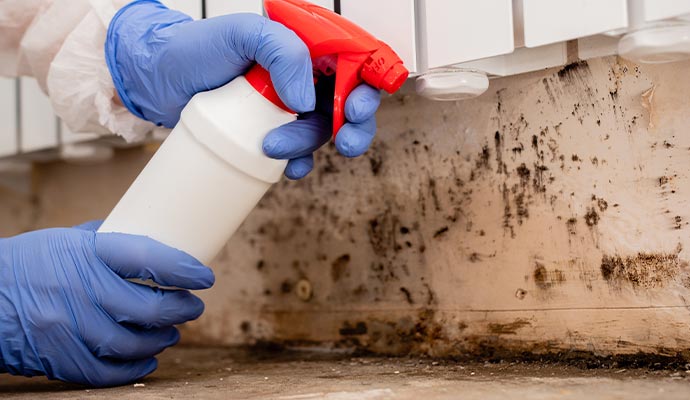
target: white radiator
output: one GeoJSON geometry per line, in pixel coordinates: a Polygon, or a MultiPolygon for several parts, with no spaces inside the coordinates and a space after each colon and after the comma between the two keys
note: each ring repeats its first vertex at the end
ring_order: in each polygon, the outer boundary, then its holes
{"type": "MultiPolygon", "coordinates": [[[[690,0],[393,0],[314,0],[313,2],[336,11],[364,27],[396,50],[413,74],[423,73],[432,68],[458,66],[478,70],[492,76],[506,76],[565,64],[568,60],[566,41],[579,39],[579,58],[584,59],[616,53],[619,35],[653,22],[690,14],[690,0]]],[[[0,158],[46,150],[91,140],[97,137],[91,134],[73,133],[53,115],[48,100],[32,78],[9,79],[0,77],[0,158]]],[[[164,0],[165,5],[186,13],[196,19],[240,12],[263,13],[262,0],[164,0]]]]}

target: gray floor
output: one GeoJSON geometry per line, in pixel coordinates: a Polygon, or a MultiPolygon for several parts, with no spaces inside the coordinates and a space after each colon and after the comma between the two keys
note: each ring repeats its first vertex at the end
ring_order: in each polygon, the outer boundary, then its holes
{"type": "Polygon", "coordinates": [[[379,399],[527,399],[690,399],[690,371],[617,368],[587,369],[565,364],[508,362],[492,363],[474,363],[413,358],[355,357],[345,354],[277,352],[219,348],[185,348],[179,347],[162,354],[159,370],[136,386],[132,385],[112,389],[92,390],[39,378],[30,379],[0,375],[0,398],[7,399],[131,399],[322,399],[374,400],[379,399]]]}

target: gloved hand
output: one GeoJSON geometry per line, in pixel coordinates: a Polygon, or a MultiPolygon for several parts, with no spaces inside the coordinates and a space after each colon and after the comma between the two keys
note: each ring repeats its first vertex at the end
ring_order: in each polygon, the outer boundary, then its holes
{"type": "MultiPolygon", "coordinates": [[[[293,179],[305,177],[313,167],[313,152],[330,138],[330,115],[327,108],[316,109],[317,98],[313,83],[312,66],[307,47],[295,33],[282,25],[255,14],[234,14],[197,21],[182,13],[168,9],[156,0],[139,0],[128,4],[117,13],[110,24],[106,41],[106,60],[119,96],[126,107],[138,117],[172,129],[179,120],[181,111],[194,94],[220,87],[246,72],[256,61],[268,70],[278,94],[287,106],[301,115],[299,120],[273,131],[265,140],[264,151],[270,158],[291,159],[286,169],[286,176],[293,179]]],[[[346,103],[346,116],[349,122],[341,129],[335,143],[338,150],[347,157],[359,156],[367,150],[373,138],[376,127],[374,115],[379,103],[379,91],[364,85],[352,92],[346,103]]]]}
{"type": "Polygon", "coordinates": [[[152,279],[160,285],[192,289],[203,289],[212,286],[214,279],[212,271],[187,254],[145,237],[113,233],[103,234],[92,231],[96,224],[84,227],[48,229],[0,240],[0,372],[29,376],[45,375],[49,378],[101,387],[128,383],[153,372],[158,365],[154,355],[179,342],[179,333],[174,325],[198,318],[204,310],[203,302],[186,290],[163,290],[128,282],[125,278],[152,279]]]}

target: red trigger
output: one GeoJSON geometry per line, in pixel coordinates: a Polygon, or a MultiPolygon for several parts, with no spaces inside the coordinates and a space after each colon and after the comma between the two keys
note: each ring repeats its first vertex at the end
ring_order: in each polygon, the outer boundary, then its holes
{"type": "Polygon", "coordinates": [[[357,53],[340,53],[338,57],[336,73],[333,114],[333,139],[336,136],[339,130],[345,123],[345,104],[348,97],[353,90],[363,81],[360,75],[360,71],[363,65],[369,57],[369,54],[357,53]]]}

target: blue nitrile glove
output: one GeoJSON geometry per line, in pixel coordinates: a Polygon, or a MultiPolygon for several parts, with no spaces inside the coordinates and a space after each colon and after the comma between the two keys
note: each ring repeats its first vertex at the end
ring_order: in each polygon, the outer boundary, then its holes
{"type": "MultiPolygon", "coordinates": [[[[284,174],[291,179],[300,179],[304,177],[313,169],[314,163],[313,153],[330,139],[332,135],[332,122],[334,85],[333,79],[322,78],[316,86],[317,102],[316,111],[300,115],[297,121],[282,126],[271,131],[264,140],[263,147],[264,153],[270,157],[280,159],[290,159],[284,174]]],[[[380,92],[368,85],[361,85],[354,89],[346,101],[345,110],[345,115],[348,122],[339,130],[335,140],[336,149],[346,157],[356,157],[362,155],[369,147],[374,137],[376,130],[375,114],[380,102],[380,92]]]]}
{"type": "MultiPolygon", "coordinates": [[[[220,87],[246,72],[256,61],[270,71],[277,93],[288,107],[301,114],[300,120],[272,132],[264,143],[264,152],[272,158],[290,159],[285,175],[294,179],[306,176],[313,166],[312,152],[325,143],[330,135],[329,114],[313,113],[317,106],[311,62],[307,48],[295,33],[282,25],[255,14],[234,14],[197,21],[182,13],[168,9],[156,0],[139,0],[128,4],[117,13],[110,23],[105,46],[106,60],[119,96],[127,108],[138,117],[172,129],[179,120],[181,111],[196,93],[220,87]]],[[[355,157],[365,152],[372,140],[375,132],[374,114],[379,102],[379,92],[370,87],[364,86],[356,89],[348,99],[346,116],[351,123],[344,126],[336,141],[336,147],[344,156],[355,157]]]]}
{"type": "Polygon", "coordinates": [[[199,317],[204,309],[203,302],[186,290],[163,290],[128,282],[126,278],[152,279],[161,285],[192,289],[203,289],[212,286],[214,279],[212,271],[187,254],[145,237],[112,233],[105,234],[93,232],[97,224],[89,224],[79,227],[42,230],[0,240],[0,372],[29,376],[45,375],[49,378],[101,387],[129,383],[152,372],[158,367],[155,355],[178,342],[180,332],[173,326],[199,317]]]}

